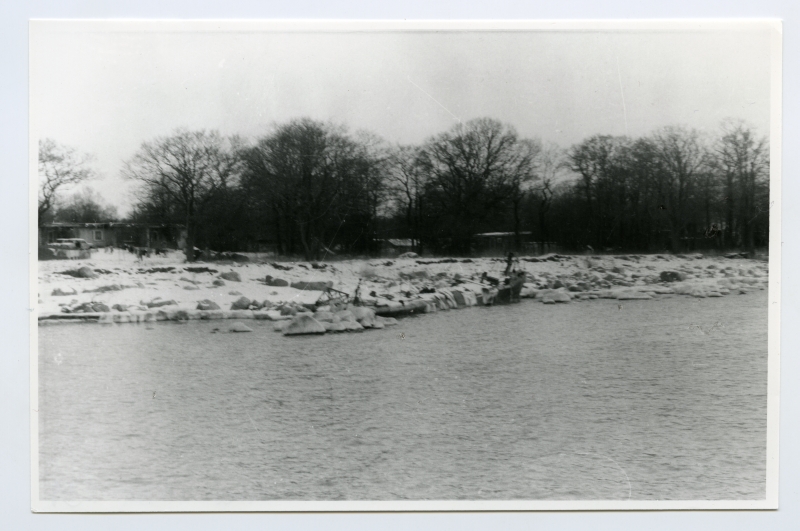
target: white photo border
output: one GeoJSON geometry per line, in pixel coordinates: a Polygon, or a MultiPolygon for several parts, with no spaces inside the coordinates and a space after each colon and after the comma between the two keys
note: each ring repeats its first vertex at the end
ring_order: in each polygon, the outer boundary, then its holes
{"type": "Polygon", "coordinates": [[[29,222],[30,324],[31,507],[34,512],[79,513],[180,512],[383,512],[406,511],[596,511],[778,509],[781,281],[782,51],[783,38],[781,22],[773,18],[726,20],[703,19],[663,20],[569,20],[415,21],[245,20],[32,20],[29,29],[30,46],[34,46],[38,33],[54,30],[76,32],[115,32],[133,28],[139,32],[171,30],[192,32],[203,31],[232,32],[246,31],[285,32],[521,31],[676,31],[681,29],[726,31],[751,30],[757,24],[772,31],[770,126],[770,210],[768,367],[766,497],[762,500],[585,501],[427,501],[123,501],[117,502],[40,500],[39,493],[38,388],[38,365],[37,256],[33,251],[37,244],[37,157],[38,133],[32,125],[36,110],[34,100],[29,101],[29,222]]]}

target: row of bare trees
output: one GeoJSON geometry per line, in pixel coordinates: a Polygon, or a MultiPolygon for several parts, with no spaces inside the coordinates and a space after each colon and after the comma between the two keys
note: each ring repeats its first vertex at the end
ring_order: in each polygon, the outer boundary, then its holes
{"type": "MultiPolygon", "coordinates": [[[[122,174],[138,184],[135,220],[181,224],[187,228],[187,249],[242,250],[265,241],[284,254],[316,259],[331,253],[372,254],[378,250],[377,241],[390,237],[411,239],[416,250],[467,255],[475,250],[475,234],[487,231],[511,232],[520,250],[524,239],[555,242],[572,249],[682,250],[693,247],[748,248],[766,245],[769,221],[769,144],[743,123],[726,121],[715,139],[683,127],[667,127],[641,138],[595,135],[564,151],[555,145],[520,137],[511,125],[485,118],[461,123],[417,146],[392,146],[370,133],[351,133],[343,127],[302,118],[291,121],[250,142],[214,132],[181,130],[143,143],[125,165],[122,174]]],[[[58,151],[58,146],[48,140],[40,146],[40,221],[52,206],[56,190],[92,176],[87,160],[71,150],[58,151]]]]}
{"type": "Polygon", "coordinates": [[[418,248],[426,247],[462,254],[470,254],[474,242],[474,235],[495,225],[510,226],[520,245],[524,214],[523,210],[525,198],[531,193],[533,184],[541,179],[539,167],[543,152],[540,142],[520,138],[512,127],[491,119],[480,119],[455,125],[451,130],[432,138],[420,146],[400,146],[392,151],[388,173],[389,201],[400,222],[400,232],[412,238],[418,248]]]}
{"type": "Polygon", "coordinates": [[[465,254],[469,253],[475,232],[497,222],[510,202],[516,232],[521,232],[524,200],[531,183],[536,180],[540,143],[519,138],[514,129],[495,120],[483,119],[461,124],[420,146],[393,147],[371,133],[350,133],[342,127],[301,118],[276,127],[272,132],[247,145],[238,138],[225,139],[213,132],[176,131],[173,135],[146,142],[126,164],[123,175],[139,183],[138,219],[180,222],[188,228],[187,245],[232,250],[260,240],[272,243],[281,254],[301,254],[312,260],[331,253],[368,254],[378,251],[378,241],[391,236],[412,238],[418,250],[424,246],[465,254]]]}
{"type": "Polygon", "coordinates": [[[385,199],[384,174],[388,163],[381,140],[369,134],[350,135],[342,128],[302,119],[280,126],[272,133],[257,140],[255,144],[240,151],[241,171],[240,185],[246,193],[250,210],[266,233],[272,236],[279,252],[292,255],[299,250],[307,257],[314,258],[333,251],[334,246],[345,252],[371,252],[379,213],[385,199]]]}
{"type": "Polygon", "coordinates": [[[647,251],[738,248],[750,250],[768,245],[769,217],[769,143],[741,121],[724,121],[716,138],[685,127],[668,126],[640,138],[595,135],[564,151],[554,144],[518,138],[512,129],[492,120],[479,120],[459,125],[419,146],[396,148],[388,176],[394,187],[395,220],[404,235],[413,237],[432,249],[467,254],[472,248],[471,236],[482,230],[513,232],[519,249],[523,230],[531,232],[534,241],[553,241],[570,250],[638,250],[647,251]]]}
{"type": "Polygon", "coordinates": [[[757,137],[751,129],[741,122],[726,121],[718,138],[707,138],[695,130],[679,127],[665,127],[643,138],[594,136],[570,148],[565,154],[563,163],[577,178],[574,183],[564,182],[556,196],[559,223],[558,240],[576,247],[587,246],[603,248],[681,251],[690,248],[742,248],[750,250],[767,245],[769,224],[769,146],[766,138],[757,137]]]}

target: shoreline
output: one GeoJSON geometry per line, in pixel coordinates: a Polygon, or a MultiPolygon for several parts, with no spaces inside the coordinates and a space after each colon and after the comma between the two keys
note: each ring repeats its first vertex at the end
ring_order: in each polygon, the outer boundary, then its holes
{"type": "MultiPolygon", "coordinates": [[[[38,325],[86,322],[111,324],[197,320],[276,320],[276,330],[306,315],[326,329],[313,328],[318,333],[378,328],[397,324],[393,316],[427,313],[478,305],[482,287],[478,280],[484,272],[500,278],[506,262],[500,258],[441,258],[363,259],[328,262],[185,262],[180,252],[141,261],[125,251],[97,252],[89,259],[38,261],[38,325]],[[361,278],[361,299],[372,315],[356,317],[351,306],[314,306],[326,286],[352,295],[361,278]],[[356,321],[361,327],[340,325],[356,321]]],[[[768,262],[732,255],[726,256],[643,254],[597,256],[552,254],[519,257],[517,267],[527,274],[521,297],[545,304],[560,304],[598,299],[649,300],[665,296],[720,297],[768,288],[768,262]]]]}

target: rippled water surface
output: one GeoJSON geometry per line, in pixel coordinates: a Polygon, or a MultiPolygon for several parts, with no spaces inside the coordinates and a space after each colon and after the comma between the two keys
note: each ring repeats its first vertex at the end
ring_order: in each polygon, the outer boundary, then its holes
{"type": "Polygon", "coordinates": [[[719,299],[666,298],[653,301],[596,301],[550,306],[529,302],[507,307],[461,309],[401,320],[397,327],[363,333],[288,338],[273,332],[271,322],[249,321],[253,334],[211,334],[212,328],[230,324],[218,321],[145,325],[64,325],[39,328],[40,487],[43,500],[213,500],[586,499],[761,499],[765,497],[767,356],[767,297],[764,291],[719,299]]]}

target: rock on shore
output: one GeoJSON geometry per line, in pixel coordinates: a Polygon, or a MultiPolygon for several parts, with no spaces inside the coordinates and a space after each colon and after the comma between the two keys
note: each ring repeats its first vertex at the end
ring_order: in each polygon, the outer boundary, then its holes
{"type": "Polygon", "coordinates": [[[326,332],[326,328],[319,322],[309,315],[298,315],[282,330],[284,335],[324,334],[326,332]]]}

